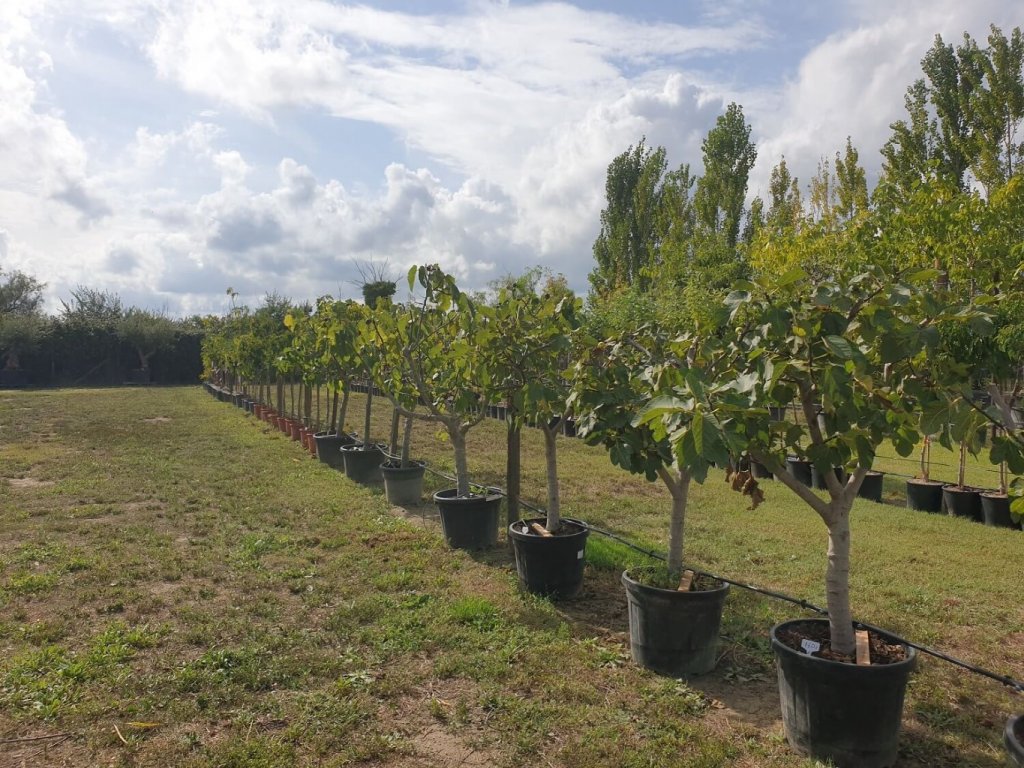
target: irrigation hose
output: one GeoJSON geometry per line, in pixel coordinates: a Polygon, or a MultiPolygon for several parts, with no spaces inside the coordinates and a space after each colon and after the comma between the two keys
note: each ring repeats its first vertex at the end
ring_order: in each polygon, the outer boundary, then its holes
{"type": "MultiPolygon", "coordinates": [[[[932,648],[915,643],[888,631],[858,620],[854,620],[855,627],[885,634],[899,642],[920,652],[997,682],[1020,694],[1024,694],[1024,683],[1008,676],[991,671],[932,648]]],[[[796,605],[808,611],[827,616],[827,610],[808,601],[779,592],[758,587],[695,568],[697,573],[738,588],[774,599],[796,605]]],[[[609,531],[584,523],[589,531],[616,541],[627,547],[647,556],[664,562],[668,558],[660,553],[640,547],[627,539],[609,531]]],[[[471,483],[472,487],[488,491],[507,498],[507,491],[498,487],[471,483]]],[[[457,482],[456,478],[434,469],[423,463],[425,471],[451,482],[457,482]]],[[[401,457],[389,453],[387,445],[377,444],[381,452],[389,460],[400,461],[401,457]]],[[[520,500],[518,504],[542,515],[546,514],[545,509],[520,500]]]]}

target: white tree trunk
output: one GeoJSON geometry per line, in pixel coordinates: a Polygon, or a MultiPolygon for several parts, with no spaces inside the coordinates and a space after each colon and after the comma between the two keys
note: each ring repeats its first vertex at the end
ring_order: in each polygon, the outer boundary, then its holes
{"type": "Polygon", "coordinates": [[[561,526],[559,485],[557,469],[557,458],[556,429],[546,424],[542,426],[545,442],[545,450],[547,485],[547,514],[546,527],[549,532],[556,532],[561,526]]]}
{"type": "Polygon", "coordinates": [[[446,425],[453,447],[457,480],[457,496],[464,497],[470,495],[470,485],[465,436],[457,423],[448,422],[446,425]]]}
{"type": "Polygon", "coordinates": [[[672,498],[672,513],[670,521],[668,560],[667,564],[669,573],[677,575],[681,573],[683,568],[683,560],[685,521],[688,493],[691,477],[689,472],[674,469],[660,468],[659,475],[669,490],[672,498]]]}
{"type": "Polygon", "coordinates": [[[832,524],[828,526],[829,536],[828,556],[826,574],[827,607],[829,615],[831,643],[834,651],[852,656],[856,650],[849,595],[850,551],[850,527],[849,520],[850,504],[844,509],[837,510],[832,524]]]}

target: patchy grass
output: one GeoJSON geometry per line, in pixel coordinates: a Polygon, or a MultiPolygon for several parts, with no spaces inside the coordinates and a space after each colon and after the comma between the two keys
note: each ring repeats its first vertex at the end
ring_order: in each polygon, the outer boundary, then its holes
{"type": "MultiPolygon", "coordinates": [[[[379,491],[361,489],[303,454],[290,440],[193,388],[0,393],[0,718],[0,740],[69,732],[64,741],[6,744],[12,764],[240,766],[318,765],[807,766],[790,752],[782,739],[767,628],[799,610],[736,590],[730,595],[723,626],[722,660],[714,674],[688,684],[653,676],[629,662],[619,569],[647,559],[620,544],[592,536],[585,590],[578,600],[559,605],[519,593],[506,549],[479,554],[449,551],[431,521],[393,516],[379,491]],[[40,481],[12,485],[2,477],[40,481]]],[[[859,617],[1020,677],[1024,672],[1024,618],[1014,591],[1024,535],[860,501],[854,518],[854,606],[859,617]]],[[[693,491],[687,549],[694,564],[823,603],[824,527],[781,486],[768,484],[768,502],[754,513],[715,476],[693,491]]],[[[998,738],[1002,720],[1021,703],[995,685],[936,662],[924,661],[908,695],[902,766],[1001,766],[998,738]]],[[[602,450],[562,440],[564,513],[606,527],[656,550],[665,546],[669,500],[662,488],[613,469],[602,450]]],[[[470,433],[471,466],[479,482],[503,485],[503,426],[489,421],[470,433]]],[[[543,448],[539,434],[524,432],[524,496],[543,499],[543,448]]],[[[430,427],[417,427],[414,453],[443,470],[453,466],[449,448],[430,427]]],[[[374,431],[388,434],[383,406],[374,431]]]]}

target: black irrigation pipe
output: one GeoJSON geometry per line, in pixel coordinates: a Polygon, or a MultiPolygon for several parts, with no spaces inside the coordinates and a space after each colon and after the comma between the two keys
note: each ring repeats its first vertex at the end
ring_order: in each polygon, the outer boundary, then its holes
{"type": "MultiPolygon", "coordinates": [[[[1024,694],[1024,683],[1008,676],[999,674],[957,658],[927,646],[915,643],[871,624],[855,620],[853,626],[888,635],[899,642],[920,652],[997,682],[1020,694],[1024,694]]],[[[827,616],[827,610],[804,599],[752,585],[705,571],[695,569],[697,573],[741,589],[774,599],[796,605],[808,611],[827,616]]],[[[668,558],[661,553],[643,548],[623,537],[609,531],[584,523],[588,530],[616,541],[644,555],[664,562],[668,558]]],[[[423,463],[425,471],[451,482],[457,482],[456,478],[434,469],[423,463]]],[[[500,487],[483,485],[473,483],[473,487],[493,492],[507,498],[507,492],[500,487]]],[[[388,451],[388,446],[377,444],[382,454],[390,460],[401,460],[400,456],[391,455],[388,451]]],[[[520,500],[520,505],[540,514],[546,514],[544,509],[520,500]]]]}

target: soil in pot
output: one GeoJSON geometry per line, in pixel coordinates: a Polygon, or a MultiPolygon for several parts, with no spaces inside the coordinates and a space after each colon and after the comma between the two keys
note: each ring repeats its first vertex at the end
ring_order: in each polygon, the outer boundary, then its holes
{"type": "Polygon", "coordinates": [[[980,493],[980,501],[983,521],[985,525],[997,527],[1016,528],[1016,524],[1013,522],[1010,509],[1010,499],[1008,495],[995,492],[980,493]]]}
{"type": "Polygon", "coordinates": [[[858,491],[858,497],[864,498],[881,504],[883,488],[884,474],[881,472],[869,471],[865,476],[858,491]]]}
{"type": "Polygon", "coordinates": [[[972,488],[948,485],[943,488],[943,505],[950,516],[967,518],[980,522],[982,513],[980,492],[972,488]]]}
{"type": "Polygon", "coordinates": [[[423,492],[423,483],[425,472],[425,466],[423,462],[413,461],[410,466],[402,467],[399,462],[388,461],[381,465],[386,498],[389,504],[406,507],[420,504],[423,492]]]}
{"type": "Polygon", "coordinates": [[[1024,715],[1020,715],[1009,720],[1004,731],[1004,742],[1009,758],[1009,765],[1015,768],[1024,768],[1024,715]]]}
{"type": "Polygon", "coordinates": [[[367,485],[383,483],[383,476],[381,472],[381,465],[385,460],[379,446],[373,445],[365,448],[361,443],[342,447],[340,452],[344,458],[344,467],[346,476],[355,482],[367,485]]]}
{"type": "Polygon", "coordinates": [[[316,444],[316,455],[321,462],[336,469],[344,469],[344,458],[340,451],[341,447],[355,443],[355,439],[346,433],[339,434],[323,432],[314,434],[313,438],[316,444]]]}
{"type": "Polygon", "coordinates": [[[497,543],[498,521],[501,504],[501,496],[496,494],[488,495],[475,495],[460,497],[457,490],[453,488],[439,491],[434,494],[433,498],[439,509],[444,536],[449,546],[455,549],[479,549],[493,546],[497,543]]]}
{"type": "Polygon", "coordinates": [[[660,569],[636,568],[623,572],[622,582],[626,590],[629,616],[631,654],[635,662],[657,673],[673,677],[697,676],[711,671],[715,665],[722,613],[729,586],[704,576],[696,575],[689,591],[679,591],[679,584],[667,584],[667,572],[660,578],[654,576],[660,569]]]}
{"type": "Polygon", "coordinates": [[[789,456],[786,461],[787,465],[787,469],[794,478],[805,485],[812,486],[812,466],[810,462],[799,458],[795,456],[789,456]]]}
{"type": "Polygon", "coordinates": [[[539,524],[542,528],[546,522],[545,518],[532,518],[519,521],[509,526],[508,532],[513,545],[520,586],[528,592],[559,598],[571,598],[579,592],[583,581],[586,544],[589,530],[585,523],[574,519],[564,518],[559,530],[545,536],[531,528],[531,524],[539,524]]]}
{"type": "Polygon", "coordinates": [[[824,761],[831,760],[840,768],[886,768],[895,764],[906,684],[916,661],[916,652],[885,633],[869,632],[871,665],[859,665],[831,651],[827,619],[802,619],[776,625],[771,632],[771,643],[776,656],[783,723],[788,741],[796,752],[824,761]],[[820,644],[819,650],[808,653],[801,647],[804,640],[820,644]]]}
{"type": "Polygon", "coordinates": [[[914,510],[936,513],[941,511],[943,506],[943,484],[935,481],[927,481],[919,479],[911,479],[906,482],[906,492],[907,508],[914,510]]]}

